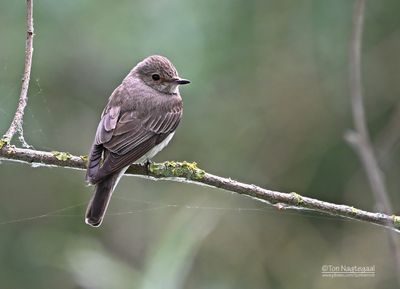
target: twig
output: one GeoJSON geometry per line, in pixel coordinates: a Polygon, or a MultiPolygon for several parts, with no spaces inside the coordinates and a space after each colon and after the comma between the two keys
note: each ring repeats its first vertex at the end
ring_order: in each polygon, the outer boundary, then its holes
{"type": "Polygon", "coordinates": [[[391,213],[392,211],[385,185],[383,175],[379,167],[370,139],[366,123],[365,113],[363,100],[361,74],[361,48],[365,0],[357,0],[355,6],[353,18],[353,32],[351,44],[350,63],[350,75],[351,95],[353,119],[355,130],[347,133],[346,138],[355,149],[359,156],[367,175],[379,209],[387,213],[391,213]]]}
{"type": "MultiPolygon", "coordinates": [[[[365,114],[362,86],[361,67],[361,51],[365,4],[365,0],[356,0],[353,15],[353,30],[351,42],[350,61],[350,76],[351,96],[353,119],[355,131],[351,131],[346,134],[347,141],[353,146],[359,157],[365,171],[374,195],[378,210],[382,211],[388,214],[392,213],[392,209],[387,192],[383,174],[379,166],[369,135],[365,114]]],[[[400,272],[400,250],[396,243],[397,236],[392,232],[389,232],[389,245],[394,254],[398,272],[400,272]]],[[[390,225],[389,220],[387,225],[390,225]]],[[[398,281],[400,284],[400,277],[398,281]]]]}
{"type": "MultiPolygon", "coordinates": [[[[272,204],[281,209],[303,209],[316,211],[327,214],[367,222],[373,224],[380,225],[400,233],[400,217],[394,215],[390,216],[382,213],[374,213],[354,208],[350,206],[331,203],[299,195],[298,193],[286,193],[264,189],[255,185],[240,182],[227,178],[220,177],[206,172],[198,168],[195,163],[163,162],[165,163],[154,163],[147,167],[146,165],[136,164],[131,166],[125,174],[129,175],[144,176],[154,180],[161,179],[182,182],[187,182],[199,185],[205,185],[226,190],[250,197],[262,202],[272,204]]],[[[16,161],[31,164],[34,166],[61,167],[76,169],[86,169],[86,157],[80,156],[76,156],[63,152],[50,152],[19,148],[15,148],[11,146],[5,146],[0,151],[0,159],[5,160],[16,161]]]]}
{"type": "Polygon", "coordinates": [[[9,128],[2,138],[0,142],[0,147],[5,144],[9,144],[17,131],[21,134],[21,141],[26,144],[23,139],[22,130],[24,111],[27,104],[28,98],[27,93],[28,93],[30,78],[32,62],[33,48],[33,38],[34,34],[33,21],[33,0],[27,0],[27,12],[26,19],[27,33],[26,37],[25,58],[25,64],[19,101],[17,109],[13,119],[9,128]]]}

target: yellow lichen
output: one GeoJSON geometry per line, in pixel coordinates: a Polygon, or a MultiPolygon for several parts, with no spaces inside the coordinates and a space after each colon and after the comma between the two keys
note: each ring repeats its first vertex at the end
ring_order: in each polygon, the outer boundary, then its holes
{"type": "Polygon", "coordinates": [[[66,161],[70,159],[71,159],[72,155],[70,153],[66,152],[52,151],[53,156],[57,158],[58,160],[62,161],[66,161]]]}
{"type": "Polygon", "coordinates": [[[8,144],[8,141],[5,139],[0,139],[0,149],[1,149],[8,144]]]}
{"type": "Polygon", "coordinates": [[[392,217],[394,225],[396,228],[400,228],[400,216],[394,215],[392,215],[392,217]]]}
{"type": "Polygon", "coordinates": [[[304,202],[301,195],[295,192],[291,192],[290,194],[291,194],[296,202],[297,205],[300,205],[304,203],[304,202]]]}
{"type": "Polygon", "coordinates": [[[158,176],[163,177],[178,177],[190,179],[194,180],[198,180],[204,178],[205,172],[197,167],[197,164],[194,162],[187,162],[185,161],[181,162],[168,161],[158,164],[154,163],[150,164],[149,168],[150,172],[158,176]]]}
{"type": "Polygon", "coordinates": [[[80,159],[84,161],[85,163],[88,162],[88,155],[80,155],[80,157],[79,155],[80,159]]]}
{"type": "Polygon", "coordinates": [[[358,214],[359,210],[353,207],[351,207],[352,214],[354,214],[354,215],[358,214]]]}

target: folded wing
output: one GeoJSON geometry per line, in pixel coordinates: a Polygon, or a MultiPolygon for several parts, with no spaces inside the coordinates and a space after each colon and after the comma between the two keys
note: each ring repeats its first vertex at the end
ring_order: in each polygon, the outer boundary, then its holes
{"type": "Polygon", "coordinates": [[[155,146],[164,140],[169,134],[175,130],[179,123],[182,115],[182,107],[180,99],[168,107],[151,111],[144,115],[135,110],[121,112],[120,106],[112,106],[105,109],[97,130],[90,158],[88,173],[90,182],[95,183],[112,173],[118,171],[134,162],[144,155],[155,146]],[[100,167],[100,161],[101,155],[100,150],[103,154],[103,164],[100,167]]]}

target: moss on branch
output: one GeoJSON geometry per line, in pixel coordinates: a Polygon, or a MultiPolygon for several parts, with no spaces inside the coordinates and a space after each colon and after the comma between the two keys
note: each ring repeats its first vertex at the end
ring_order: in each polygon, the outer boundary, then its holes
{"type": "Polygon", "coordinates": [[[162,163],[151,163],[149,167],[149,171],[156,176],[161,177],[185,178],[191,180],[200,180],[204,178],[205,174],[204,170],[198,168],[196,162],[187,162],[185,161],[181,162],[167,161],[162,163]]]}

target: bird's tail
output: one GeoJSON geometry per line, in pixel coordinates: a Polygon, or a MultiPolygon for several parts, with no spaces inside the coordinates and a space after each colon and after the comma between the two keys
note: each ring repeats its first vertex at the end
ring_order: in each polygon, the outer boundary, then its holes
{"type": "Polygon", "coordinates": [[[95,185],[95,191],[92,198],[89,203],[86,211],[85,220],[86,224],[90,225],[94,227],[98,227],[101,225],[102,221],[107,209],[110,200],[115,187],[119,181],[120,178],[125,171],[126,170],[119,171],[112,174],[106,177],[95,185]]]}

